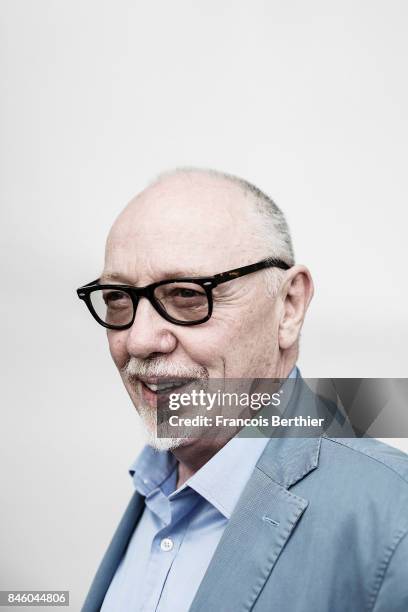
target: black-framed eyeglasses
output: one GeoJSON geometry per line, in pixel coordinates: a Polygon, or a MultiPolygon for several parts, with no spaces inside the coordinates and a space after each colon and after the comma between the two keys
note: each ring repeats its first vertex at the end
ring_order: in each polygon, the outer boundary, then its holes
{"type": "Polygon", "coordinates": [[[166,320],[177,325],[189,326],[203,323],[210,319],[213,309],[213,299],[212,290],[221,284],[265,268],[276,267],[286,270],[291,267],[281,260],[270,258],[256,263],[231,270],[211,276],[203,277],[188,277],[164,280],[150,284],[144,287],[137,287],[119,284],[100,284],[98,279],[87,284],[77,289],[78,297],[85,302],[90,312],[99,324],[108,329],[119,330],[130,328],[134,322],[137,306],[141,297],[146,297],[158,313],[166,320]]]}

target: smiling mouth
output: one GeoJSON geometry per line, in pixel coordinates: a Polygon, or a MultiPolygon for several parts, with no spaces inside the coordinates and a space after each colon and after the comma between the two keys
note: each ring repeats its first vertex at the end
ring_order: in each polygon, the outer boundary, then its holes
{"type": "Polygon", "coordinates": [[[179,379],[175,380],[169,380],[165,381],[149,382],[144,380],[140,380],[142,386],[146,388],[153,393],[158,394],[165,394],[170,391],[183,387],[187,384],[193,381],[195,379],[179,379]]]}

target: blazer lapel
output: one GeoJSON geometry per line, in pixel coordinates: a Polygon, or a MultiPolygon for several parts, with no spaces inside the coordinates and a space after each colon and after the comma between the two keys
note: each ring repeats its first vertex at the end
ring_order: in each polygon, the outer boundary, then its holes
{"type": "Polygon", "coordinates": [[[251,609],[286,543],[308,504],[307,500],[293,494],[287,489],[317,467],[321,437],[317,438],[272,438],[261,457],[230,519],[190,609],[190,612],[207,612],[212,609],[221,612],[243,612],[251,609]]]}
{"type": "Polygon", "coordinates": [[[137,492],[135,492],[132,497],[98,569],[82,608],[82,612],[99,612],[112,579],[123,555],[136,524],[140,517],[144,507],[144,497],[137,492]]]}

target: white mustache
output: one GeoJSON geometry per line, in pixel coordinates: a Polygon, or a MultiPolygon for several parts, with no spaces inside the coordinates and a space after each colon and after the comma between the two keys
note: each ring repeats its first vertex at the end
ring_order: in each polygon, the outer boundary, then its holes
{"type": "Polygon", "coordinates": [[[209,374],[207,368],[200,366],[186,366],[178,364],[167,363],[167,358],[159,357],[146,360],[135,357],[131,357],[121,371],[129,379],[140,377],[150,377],[165,378],[172,377],[177,378],[200,379],[209,379],[209,374]]]}

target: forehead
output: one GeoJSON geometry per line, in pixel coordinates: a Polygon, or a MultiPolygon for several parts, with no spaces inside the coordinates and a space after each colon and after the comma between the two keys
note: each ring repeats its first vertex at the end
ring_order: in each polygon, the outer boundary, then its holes
{"type": "Polygon", "coordinates": [[[169,275],[201,275],[211,274],[252,262],[257,253],[261,254],[256,235],[256,225],[250,200],[241,189],[222,180],[199,176],[174,177],[147,189],[128,205],[113,226],[107,241],[104,274],[118,274],[129,281],[142,282],[151,282],[169,275]]]}

